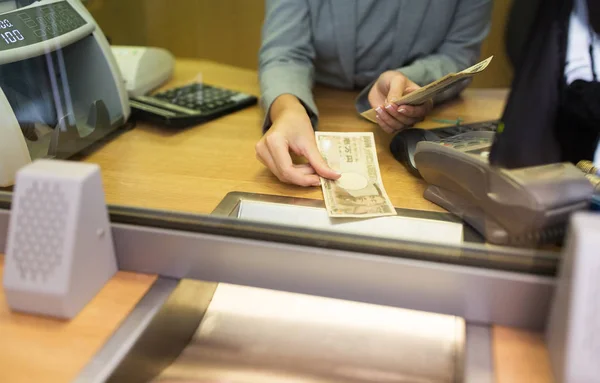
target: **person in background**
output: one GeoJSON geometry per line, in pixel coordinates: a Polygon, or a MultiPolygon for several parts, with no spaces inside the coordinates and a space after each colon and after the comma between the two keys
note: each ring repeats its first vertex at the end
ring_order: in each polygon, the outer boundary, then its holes
{"type": "Polygon", "coordinates": [[[508,56],[514,69],[515,76],[511,88],[511,93],[502,119],[507,129],[498,137],[490,158],[491,164],[511,168],[533,166],[567,161],[575,164],[581,160],[600,161],[598,146],[600,134],[600,83],[597,78],[600,72],[600,4],[599,0],[530,0],[514,2],[508,21],[506,36],[508,56]]]}
{"type": "Polygon", "coordinates": [[[266,113],[263,128],[265,134],[256,146],[257,158],[283,182],[305,186],[316,186],[320,184],[319,176],[336,180],[340,175],[327,166],[318,150],[314,136],[318,123],[318,111],[311,91],[314,82],[335,88],[361,91],[356,101],[356,107],[359,112],[375,107],[379,127],[389,134],[397,132],[422,120],[434,104],[455,96],[469,84],[464,82],[431,101],[418,106],[396,105],[392,101],[448,74],[465,69],[478,61],[482,42],[489,32],[493,0],[266,0],[266,13],[259,56],[259,73],[263,107],[266,113]],[[307,164],[294,164],[289,151],[306,158],[307,164]]]}
{"type": "Polygon", "coordinates": [[[562,124],[566,126],[576,121],[579,129],[585,132],[583,137],[578,137],[576,142],[565,148],[565,159],[574,162],[584,159],[593,160],[598,167],[600,163],[600,152],[598,143],[600,130],[600,85],[597,78],[600,73],[600,2],[596,0],[574,0],[569,20],[564,76],[566,83],[565,96],[562,108],[562,124]],[[579,143],[581,139],[590,141],[592,145],[588,152],[581,150],[579,143]]]}

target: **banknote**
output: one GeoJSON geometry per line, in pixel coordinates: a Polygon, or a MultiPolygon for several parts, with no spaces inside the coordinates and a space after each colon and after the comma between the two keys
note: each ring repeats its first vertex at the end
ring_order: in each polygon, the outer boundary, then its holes
{"type": "Polygon", "coordinates": [[[354,133],[316,132],[316,138],[319,150],[330,167],[343,175],[337,180],[322,179],[322,187],[326,207],[330,217],[372,217],[392,215],[397,214],[384,188],[381,177],[373,133],[354,133]]]}
{"type": "MultiPolygon", "coordinates": [[[[454,86],[457,82],[473,76],[484,71],[488,67],[494,57],[490,55],[490,57],[460,72],[449,74],[419,89],[396,100],[389,100],[397,105],[419,105],[454,86]]],[[[374,109],[370,109],[360,114],[365,118],[373,122],[377,122],[376,117],[377,113],[374,109]]]]}

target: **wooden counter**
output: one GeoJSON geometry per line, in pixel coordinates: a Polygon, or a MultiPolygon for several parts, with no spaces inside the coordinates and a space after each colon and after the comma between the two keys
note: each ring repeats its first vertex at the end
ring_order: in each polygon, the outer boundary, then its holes
{"type": "MultiPolygon", "coordinates": [[[[83,160],[101,165],[107,202],[113,204],[209,214],[228,192],[237,191],[322,199],[320,188],[301,188],[282,184],[255,159],[254,145],[260,137],[261,109],[254,107],[204,125],[184,130],[172,130],[141,124],[100,147],[83,160]]],[[[156,277],[119,272],[82,313],[72,321],[66,322],[11,313],[6,304],[4,294],[0,290],[0,380],[8,382],[66,382],[73,378],[108,338],[153,282],[156,277]]],[[[375,131],[381,170],[386,189],[395,207],[431,210],[441,210],[422,198],[425,184],[410,175],[390,154],[388,148],[390,138],[374,125],[362,119],[355,113],[353,102],[356,93],[324,89],[317,89],[317,101],[321,114],[320,131],[375,131]]],[[[497,382],[551,382],[551,376],[545,346],[541,335],[496,326],[493,330],[493,350],[497,382]]],[[[206,62],[178,60],[175,77],[169,86],[187,83],[201,74],[205,82],[240,90],[258,95],[256,72],[206,62]]],[[[459,100],[437,108],[430,118],[455,119],[459,117],[468,122],[494,119],[500,115],[507,92],[503,90],[467,90],[459,100]]],[[[423,126],[440,125],[427,120],[423,126]]],[[[4,259],[0,258],[0,275],[4,259]]]]}
{"type": "MultiPolygon", "coordinates": [[[[95,354],[97,350],[101,347],[151,286],[157,277],[147,275],[123,272],[118,272],[84,310],[70,322],[21,314],[11,312],[7,304],[3,288],[0,292],[0,381],[8,383],[29,382],[70,382],[95,354]]],[[[0,259],[0,280],[2,280],[4,260],[3,255],[0,259]]]]}
{"type": "MultiPolygon", "coordinates": [[[[256,159],[254,146],[261,136],[262,112],[258,106],[197,127],[185,130],[173,130],[143,125],[125,133],[89,156],[86,161],[98,163],[102,169],[108,203],[113,204],[209,214],[229,191],[238,191],[322,199],[320,187],[304,188],[282,184],[256,159]]],[[[390,137],[375,125],[361,118],[355,111],[353,101],[356,93],[319,88],[317,102],[321,114],[320,131],[374,131],[377,144],[381,171],[386,190],[396,207],[426,210],[440,210],[440,208],[422,198],[425,185],[423,181],[412,176],[393,157],[388,149],[390,137]]],[[[179,61],[173,84],[182,84],[192,81],[201,73],[203,81],[259,95],[256,72],[211,63],[194,61],[179,61]]],[[[506,90],[475,90],[465,92],[463,99],[439,108],[431,118],[454,119],[460,117],[467,121],[494,119],[500,115],[506,90]]]]}

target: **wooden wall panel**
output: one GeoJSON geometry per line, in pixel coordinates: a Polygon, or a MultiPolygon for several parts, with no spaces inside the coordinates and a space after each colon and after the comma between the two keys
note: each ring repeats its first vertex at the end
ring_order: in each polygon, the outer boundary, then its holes
{"type": "MultiPolygon", "coordinates": [[[[260,44],[260,35],[264,12],[264,0],[92,0],[89,4],[90,9],[105,32],[115,44],[149,45],[167,48],[178,57],[201,58],[245,68],[256,69],[258,64],[257,55],[260,44]]],[[[508,11],[513,0],[495,0],[491,33],[482,48],[482,58],[495,55],[493,64],[473,81],[472,87],[508,87],[512,78],[512,72],[505,55],[504,32],[508,11]]]]}
{"type": "Polygon", "coordinates": [[[87,3],[88,8],[96,20],[103,31],[112,43],[118,45],[146,45],[146,21],[144,0],[92,0],[87,3]]]}
{"type": "Polygon", "coordinates": [[[217,1],[197,0],[174,1],[162,0],[146,0],[147,35],[148,45],[167,47],[178,56],[203,58],[241,67],[253,69],[257,69],[257,54],[260,44],[260,33],[264,11],[264,0],[221,0],[217,1]]]}
{"type": "Polygon", "coordinates": [[[473,80],[472,87],[481,88],[509,87],[513,76],[512,69],[507,59],[505,44],[505,31],[508,13],[514,0],[494,0],[494,7],[490,34],[482,46],[482,52],[481,57],[484,58],[494,55],[493,63],[482,73],[473,80]]]}

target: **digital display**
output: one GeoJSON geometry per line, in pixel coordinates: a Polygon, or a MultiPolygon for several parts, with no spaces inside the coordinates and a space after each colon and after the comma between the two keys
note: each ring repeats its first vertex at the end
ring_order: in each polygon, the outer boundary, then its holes
{"type": "Polygon", "coordinates": [[[68,2],[64,1],[41,6],[24,9],[20,9],[6,14],[0,15],[0,51],[21,47],[37,43],[63,35],[85,25],[86,21],[78,14],[68,2]]]}
{"type": "Polygon", "coordinates": [[[24,41],[24,37],[18,29],[15,29],[14,25],[7,19],[0,19],[0,36],[6,44],[12,44],[18,41],[24,41]]]}

